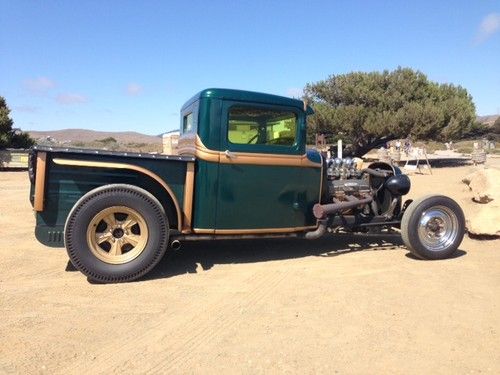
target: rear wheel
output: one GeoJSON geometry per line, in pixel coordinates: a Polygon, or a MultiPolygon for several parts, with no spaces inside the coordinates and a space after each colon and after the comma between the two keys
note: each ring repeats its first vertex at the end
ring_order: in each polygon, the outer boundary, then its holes
{"type": "Polygon", "coordinates": [[[401,232],[403,241],[412,253],[416,256],[423,259],[443,259],[449,257],[456,251],[462,240],[465,232],[465,220],[463,212],[459,205],[455,201],[448,197],[440,195],[431,195],[417,199],[410,204],[404,213],[401,224],[401,232]]]}
{"type": "Polygon", "coordinates": [[[65,229],[65,243],[68,254],[73,265],[91,279],[101,282],[122,282],[134,280],[142,276],[148,272],[155,266],[165,253],[168,242],[168,220],[163,208],[156,198],[146,191],[131,185],[116,184],[98,188],[84,195],[74,206],[67,219],[65,229]]]}

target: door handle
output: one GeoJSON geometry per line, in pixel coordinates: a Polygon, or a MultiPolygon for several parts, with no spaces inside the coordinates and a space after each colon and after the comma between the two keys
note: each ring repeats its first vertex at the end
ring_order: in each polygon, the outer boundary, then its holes
{"type": "Polygon", "coordinates": [[[236,158],[236,155],[228,150],[224,150],[226,151],[224,153],[226,157],[231,159],[236,158]]]}

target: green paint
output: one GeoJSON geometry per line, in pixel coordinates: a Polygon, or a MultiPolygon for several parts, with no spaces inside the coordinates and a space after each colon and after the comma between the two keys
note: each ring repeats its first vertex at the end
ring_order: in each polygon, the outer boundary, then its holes
{"type": "Polygon", "coordinates": [[[313,204],[318,202],[320,178],[320,168],[313,168],[221,164],[219,168],[219,177],[216,229],[254,229],[299,227],[315,225],[316,221],[310,214],[313,204]]]}
{"type": "MultiPolygon", "coordinates": [[[[169,185],[180,205],[182,206],[186,169],[186,161],[152,159],[129,156],[118,156],[98,155],[90,153],[81,153],[69,151],[54,151],[48,153],[44,208],[44,211],[36,213],[37,227],[35,231],[38,240],[48,246],[63,246],[62,239],[48,232],[63,231],[66,219],[70,211],[77,201],[86,193],[100,186],[117,183],[138,186],[152,193],[166,207],[174,207],[166,191],[149,177],[134,171],[122,169],[82,167],[53,164],[52,159],[57,158],[76,160],[123,163],[132,164],[146,168],[159,176],[169,185]]],[[[177,214],[170,209],[167,213],[171,227],[177,228],[177,214]]]]}
{"type": "MultiPolygon", "coordinates": [[[[321,181],[321,168],[254,165],[220,164],[197,160],[195,164],[195,181],[193,203],[193,227],[201,229],[256,229],[312,226],[317,223],[312,214],[312,207],[318,200],[321,181]]],[[[195,95],[181,108],[180,132],[198,134],[205,146],[212,150],[266,154],[301,155],[305,154],[306,130],[306,115],[313,113],[309,106],[305,111],[303,101],[266,94],[226,89],[206,89],[195,95]],[[229,113],[233,107],[272,111],[292,114],[293,126],[289,125],[290,120],[275,120],[259,137],[260,144],[246,144],[242,141],[230,143],[228,139],[229,113]],[[293,140],[274,144],[268,139],[283,138],[281,133],[287,133],[285,138],[293,140]],[[281,134],[267,137],[269,131],[281,134]]],[[[184,187],[188,158],[167,159],[163,156],[141,156],[130,154],[94,153],[87,151],[45,149],[48,155],[44,211],[36,214],[37,225],[35,231],[38,240],[47,246],[63,246],[63,232],[66,219],[71,209],[82,196],[96,187],[116,183],[129,184],[143,188],[155,195],[166,208],[171,228],[177,228],[177,214],[169,207],[174,207],[167,194],[154,180],[137,172],[123,169],[84,167],[57,165],[52,162],[54,158],[131,164],[142,167],[156,174],[169,185],[182,209],[184,187]]],[[[321,164],[321,158],[316,151],[307,151],[308,160],[321,164]]],[[[34,191],[32,185],[30,195],[32,201],[34,191]]]]}
{"type": "Polygon", "coordinates": [[[218,173],[219,165],[216,163],[211,163],[200,160],[196,161],[195,176],[195,191],[193,203],[193,228],[210,229],[215,228],[215,223],[217,207],[217,201],[216,199],[219,180],[218,179],[218,173]]]}

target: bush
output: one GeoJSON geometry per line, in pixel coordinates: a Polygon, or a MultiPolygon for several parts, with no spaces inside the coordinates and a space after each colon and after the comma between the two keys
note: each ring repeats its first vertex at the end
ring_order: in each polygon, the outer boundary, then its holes
{"type": "Polygon", "coordinates": [[[96,142],[102,143],[104,144],[113,143],[117,143],[117,140],[115,138],[111,137],[108,137],[100,140],[96,140],[96,142]]]}
{"type": "Polygon", "coordinates": [[[10,147],[15,148],[19,148],[26,149],[32,147],[35,143],[35,141],[30,137],[28,133],[22,132],[18,132],[20,133],[13,133],[11,139],[10,143],[10,147]]]}

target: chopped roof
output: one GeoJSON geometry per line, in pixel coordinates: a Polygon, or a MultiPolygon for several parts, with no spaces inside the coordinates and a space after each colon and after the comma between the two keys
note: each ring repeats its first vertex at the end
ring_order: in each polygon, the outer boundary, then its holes
{"type": "MultiPolygon", "coordinates": [[[[218,88],[208,88],[199,92],[195,95],[183,105],[183,109],[195,101],[202,98],[230,99],[232,100],[260,103],[291,106],[303,109],[304,105],[303,101],[286,97],[263,93],[242,90],[218,88]]],[[[313,113],[312,109],[308,105],[308,115],[313,113]]]]}

